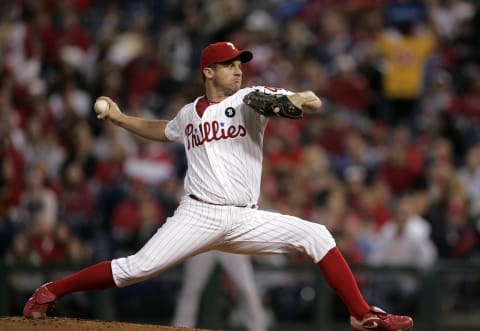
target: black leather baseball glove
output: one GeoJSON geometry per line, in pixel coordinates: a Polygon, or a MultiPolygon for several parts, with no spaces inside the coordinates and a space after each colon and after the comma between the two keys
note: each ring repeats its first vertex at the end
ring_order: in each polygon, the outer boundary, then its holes
{"type": "Polygon", "coordinates": [[[303,113],[302,109],[296,106],[290,101],[286,95],[278,94],[268,94],[258,91],[252,91],[244,96],[243,102],[249,106],[257,112],[263,115],[268,117],[277,116],[294,119],[298,119],[303,117],[303,113]]]}

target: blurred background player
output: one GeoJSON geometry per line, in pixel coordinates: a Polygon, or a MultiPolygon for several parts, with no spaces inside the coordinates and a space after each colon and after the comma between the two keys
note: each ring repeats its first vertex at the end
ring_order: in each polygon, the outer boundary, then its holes
{"type": "Polygon", "coordinates": [[[239,254],[231,254],[218,251],[210,251],[193,257],[185,261],[184,266],[184,272],[182,282],[182,288],[178,297],[173,322],[174,326],[193,327],[196,325],[201,295],[212,271],[214,270],[216,263],[220,264],[234,283],[238,291],[242,312],[245,313],[243,321],[248,330],[253,331],[266,331],[266,326],[262,304],[256,289],[254,277],[254,272],[248,256],[239,254]]]}

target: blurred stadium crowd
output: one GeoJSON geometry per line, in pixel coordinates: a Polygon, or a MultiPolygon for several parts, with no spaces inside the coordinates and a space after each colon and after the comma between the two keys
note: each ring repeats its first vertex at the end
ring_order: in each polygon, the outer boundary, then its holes
{"type": "MultiPolygon", "coordinates": [[[[244,65],[244,85],[270,85],[295,90],[313,89],[324,101],[323,111],[299,121],[272,119],[266,134],[261,208],[277,210],[327,225],[336,236],[337,243],[350,263],[428,267],[440,260],[465,260],[479,258],[480,196],[480,3],[466,0],[270,0],[266,1],[244,0],[106,0],[13,0],[0,3],[0,255],[6,263],[38,265],[56,263],[83,264],[135,252],[173,211],[182,192],[185,161],[183,146],[147,142],[96,118],[91,105],[100,94],[113,97],[127,114],[171,119],[184,103],[203,93],[198,60],[201,49],[210,42],[228,40],[254,53],[253,61],[244,65]]],[[[290,265],[310,263],[302,255],[255,259],[255,263],[290,265]]]]}

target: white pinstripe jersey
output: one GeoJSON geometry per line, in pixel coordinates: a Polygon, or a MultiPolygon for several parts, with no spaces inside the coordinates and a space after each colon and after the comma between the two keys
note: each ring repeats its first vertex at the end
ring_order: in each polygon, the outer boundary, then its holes
{"type": "Polygon", "coordinates": [[[173,119],[166,125],[165,134],[169,140],[184,144],[188,162],[188,168],[184,183],[185,193],[194,195],[208,202],[219,204],[229,204],[236,205],[255,204],[259,198],[263,156],[263,136],[265,128],[268,122],[268,118],[257,113],[243,103],[243,97],[248,93],[254,90],[259,90],[266,93],[292,94],[293,92],[283,89],[260,86],[254,86],[241,89],[220,103],[209,105],[201,118],[195,110],[196,104],[201,97],[183,107],[173,119]]]}

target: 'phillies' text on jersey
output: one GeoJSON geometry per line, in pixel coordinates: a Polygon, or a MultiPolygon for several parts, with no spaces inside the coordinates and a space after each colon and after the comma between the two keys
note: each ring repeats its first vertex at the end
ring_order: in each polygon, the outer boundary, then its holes
{"type": "Polygon", "coordinates": [[[238,136],[246,136],[246,129],[243,125],[239,124],[238,126],[232,125],[225,128],[223,122],[219,123],[218,121],[213,121],[211,122],[206,122],[198,124],[198,129],[194,128],[193,124],[189,123],[185,129],[185,134],[188,139],[187,149],[193,148],[199,146],[206,142],[217,141],[223,139],[235,138],[238,136]]]}

